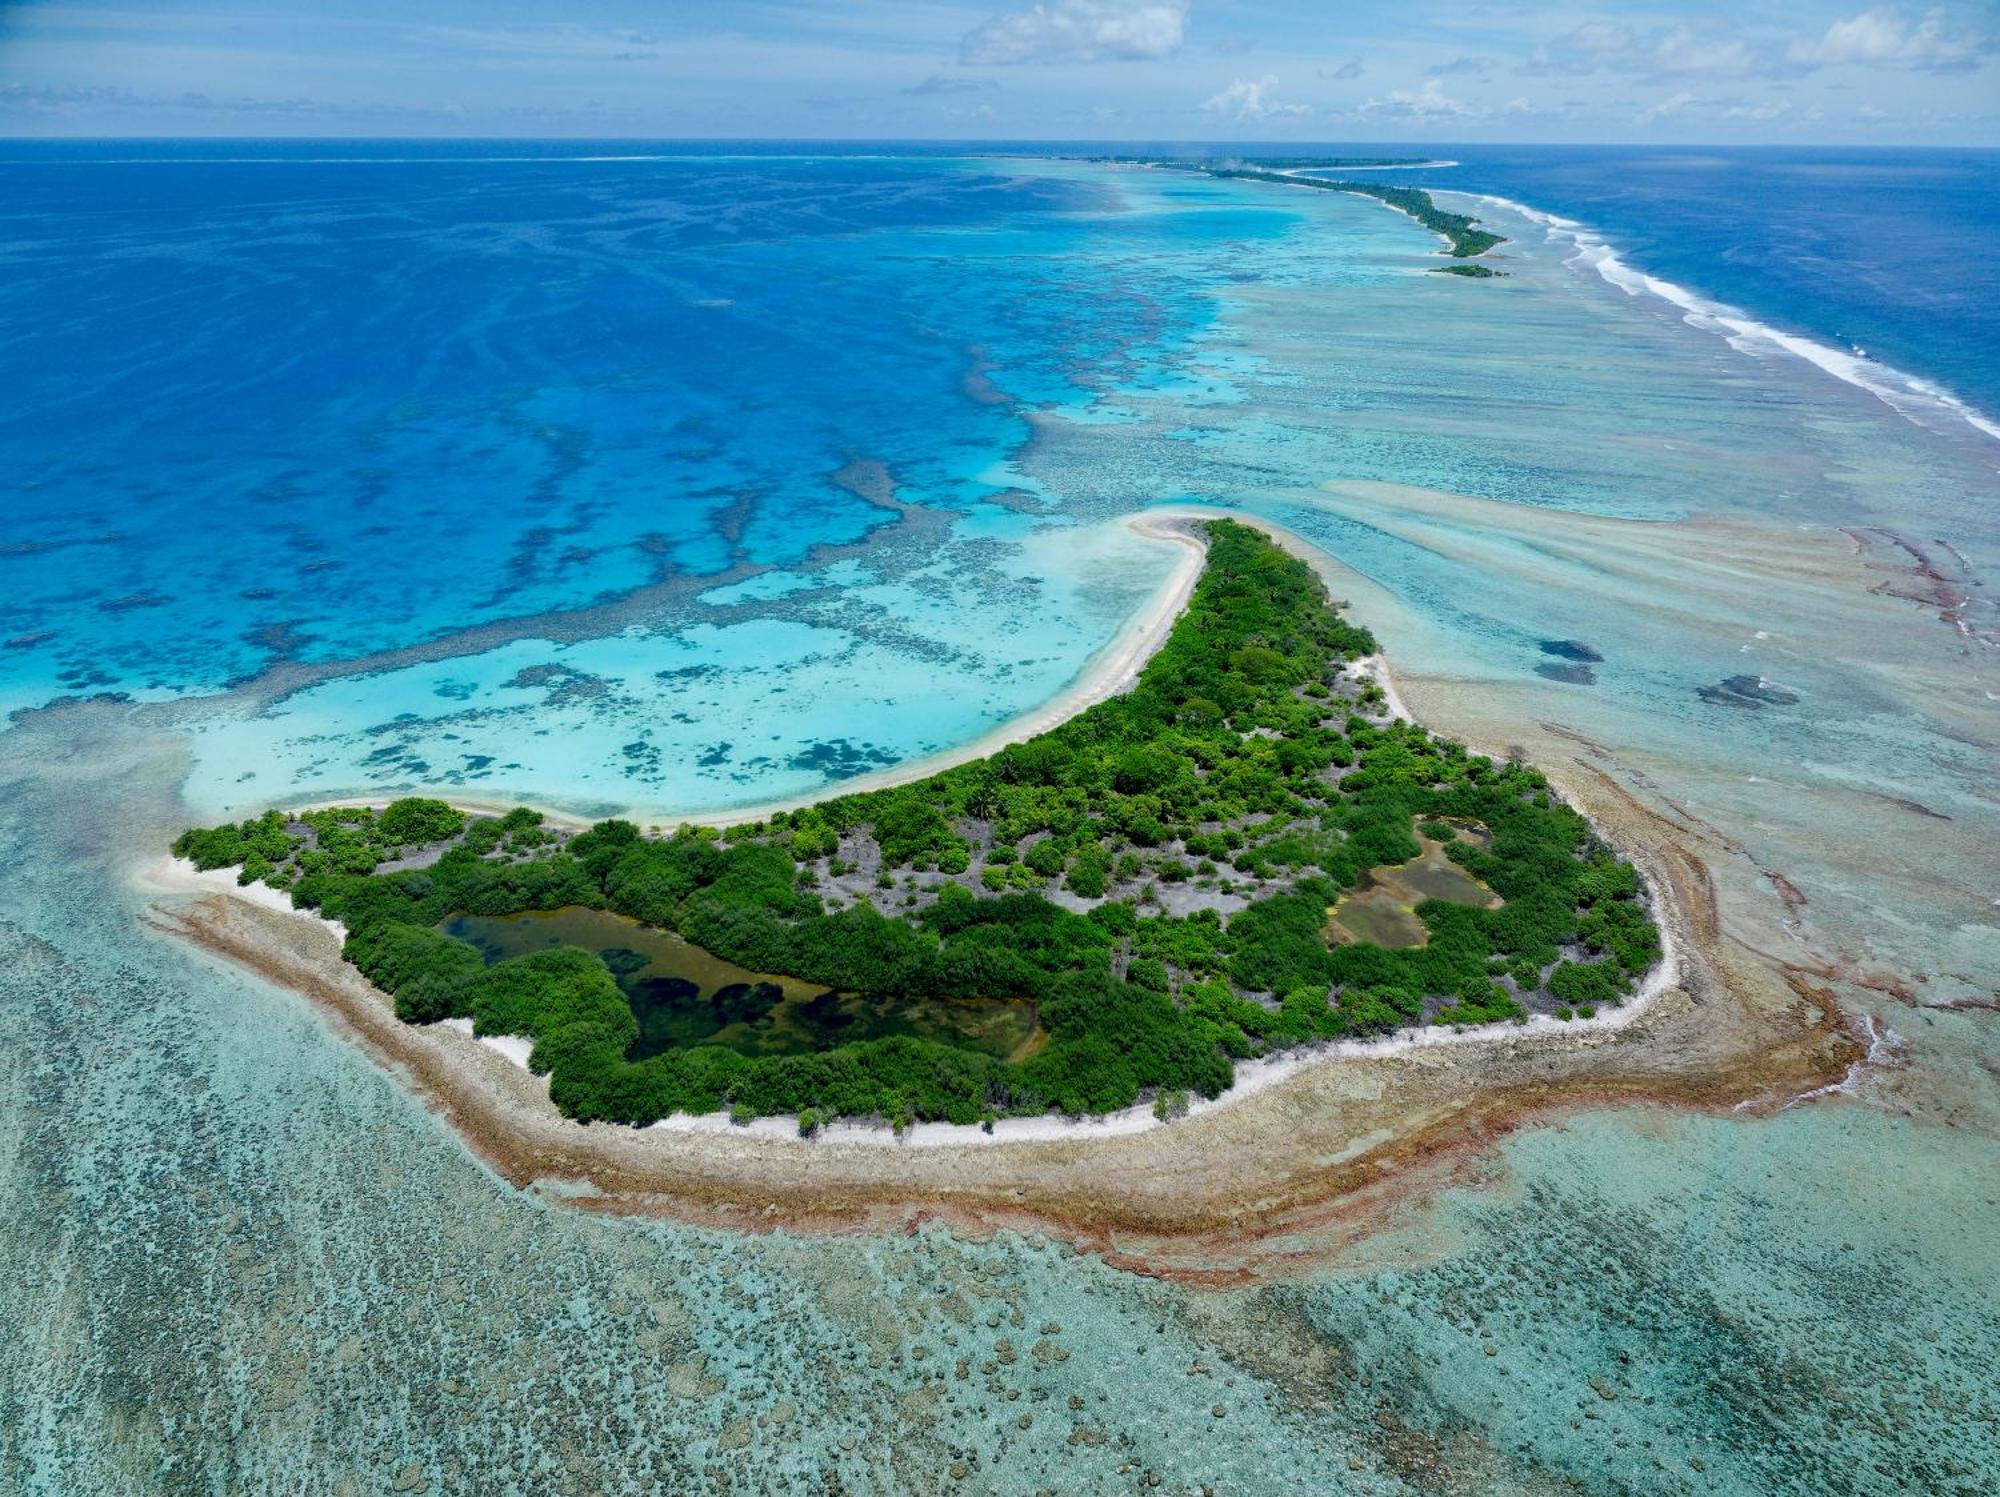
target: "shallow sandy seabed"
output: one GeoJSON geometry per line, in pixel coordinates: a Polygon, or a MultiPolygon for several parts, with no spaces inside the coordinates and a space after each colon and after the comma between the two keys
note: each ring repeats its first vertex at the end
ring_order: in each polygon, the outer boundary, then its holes
{"type": "MultiPolygon", "coordinates": [[[[451,1122],[476,1153],[512,1184],[588,1209],[757,1228],[854,1231],[941,1220],[973,1234],[1005,1226],[1046,1230],[1128,1267],[1206,1282],[1228,1283],[1319,1260],[1413,1194],[1430,1191],[1477,1160],[1481,1145],[1529,1120],[1616,1102],[1714,1109],[1777,1105],[1836,1081],[1867,1054],[1821,970],[1771,957],[1725,927],[1713,869],[1732,852],[1727,836],[1652,809],[1607,770],[1601,746],[1582,755],[1554,728],[1538,744],[1537,764],[1647,875],[1679,961],[1676,983],[1622,1022],[1556,1031],[1506,1028],[1451,1044],[1344,1047],[1287,1061],[1279,1077],[1167,1127],[1129,1132],[1054,1125],[1055,1137],[914,1149],[778,1137],[764,1131],[582,1126],[560,1116],[542,1081],[493,1048],[445,1027],[411,1028],[395,1019],[390,1001],[340,960],[337,931],[269,901],[216,892],[156,898],[150,918],[165,929],[304,994],[451,1122]]],[[[1344,597],[1358,580],[1325,555],[1294,541],[1344,597]]],[[[1445,691],[1444,683],[1403,682],[1420,709],[1445,691]]]]}

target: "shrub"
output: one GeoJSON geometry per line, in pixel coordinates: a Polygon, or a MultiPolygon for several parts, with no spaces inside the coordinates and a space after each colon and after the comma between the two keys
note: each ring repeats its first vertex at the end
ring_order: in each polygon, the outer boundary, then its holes
{"type": "Polygon", "coordinates": [[[375,830],[384,842],[397,845],[426,845],[444,841],[456,836],[464,827],[466,819],[463,813],[439,799],[408,797],[392,802],[380,812],[375,821],[375,830]]]}

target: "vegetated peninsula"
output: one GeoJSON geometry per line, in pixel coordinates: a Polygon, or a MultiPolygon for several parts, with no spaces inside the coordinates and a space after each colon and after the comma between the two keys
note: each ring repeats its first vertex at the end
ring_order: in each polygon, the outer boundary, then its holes
{"type": "MultiPolygon", "coordinates": [[[[1258,162],[1255,166],[1222,161],[1166,158],[1134,158],[1144,163],[1198,171],[1217,178],[1260,181],[1364,195],[1410,215],[1425,227],[1447,239],[1451,256],[1465,260],[1483,255],[1504,241],[1506,237],[1478,227],[1478,219],[1439,208],[1427,191],[1418,188],[1302,175],[1303,168],[1335,169],[1342,166],[1422,165],[1422,162],[1366,161],[1302,158],[1297,161],[1258,162]]],[[[1477,275],[1499,273],[1467,269],[1455,273],[1477,275]]]]}
{"type": "MultiPolygon", "coordinates": [[[[1416,168],[1435,163],[1419,157],[1348,156],[1300,156],[1296,157],[1256,157],[1253,162],[1256,168],[1273,171],[1302,170],[1416,168]]],[[[1128,164],[1205,169],[1226,165],[1250,165],[1240,158],[1127,156],[1114,154],[1088,157],[1092,161],[1113,164],[1128,164]]]]}
{"type": "Polygon", "coordinates": [[[1438,208],[1428,192],[1423,189],[1233,167],[1205,167],[1207,174],[1222,178],[1270,181],[1362,195],[1376,199],[1409,215],[1447,240],[1452,257],[1469,258],[1484,254],[1505,241],[1504,237],[1478,227],[1475,218],[1438,208]]]}
{"type": "Polygon", "coordinates": [[[1481,757],[1395,717],[1357,660],[1374,652],[1372,636],[1342,619],[1311,568],[1247,525],[1207,521],[1208,560],[1186,610],[1132,688],[1029,740],[909,785],[831,799],[742,826],[651,835],[622,819],[562,832],[531,810],[475,818],[434,799],[266,816],[182,834],[173,850],[202,869],[233,867],[345,927],[344,955],[413,1025],[468,1018],[479,1035],[525,1037],[557,1107],[570,1118],[645,1125],[675,1113],[797,1114],[803,1132],[836,1115],[975,1123],[1006,1115],[1106,1113],[1151,1094],[1161,1115],[1230,1086],[1236,1061],[1316,1040],[1379,1034],[1414,1024],[1473,1025],[1618,1003],[1662,953],[1638,877],[1529,765],[1481,757]]]}

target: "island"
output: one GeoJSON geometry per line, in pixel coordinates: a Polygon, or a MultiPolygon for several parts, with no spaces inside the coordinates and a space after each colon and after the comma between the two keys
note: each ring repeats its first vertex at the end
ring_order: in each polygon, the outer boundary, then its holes
{"type": "MultiPolygon", "coordinates": [[[[1432,164],[1421,160],[1389,158],[1276,158],[1247,163],[1237,158],[1167,157],[1109,157],[1088,158],[1111,164],[1141,165],[1196,172],[1221,179],[1257,181],[1367,196],[1408,215],[1446,240],[1450,256],[1461,259],[1476,258],[1505,242],[1506,237],[1478,227],[1477,218],[1439,208],[1428,191],[1418,188],[1308,175],[1314,170],[1412,168],[1432,164]]],[[[1453,273],[1481,279],[1502,274],[1486,267],[1447,267],[1453,273]]]]}
{"type": "Polygon", "coordinates": [[[181,834],[172,850],[199,870],[227,870],[339,925],[344,959],[387,995],[405,1025],[467,1024],[481,1037],[516,1037],[567,1118],[644,1126],[680,1113],[794,1117],[803,1134],[838,1116],[990,1125],[1001,1117],[1104,1114],[1149,1102],[1162,1119],[1230,1088],[1240,1062],[1323,1041],[1364,1039],[1415,1026],[1448,1029],[1589,1017],[1629,996],[1662,956],[1662,938],[1639,874],[1527,763],[1473,753],[1402,718],[1368,668],[1376,641],[1342,616],[1314,569],[1250,525],[1198,521],[1207,556],[1186,608],[1131,688],[1023,742],[906,784],[828,799],[733,826],[648,830],[621,818],[568,828],[527,807],[482,817],[428,797],[266,815],[181,834]]]}
{"type": "Polygon", "coordinates": [[[1221,178],[1265,181],[1368,196],[1408,215],[1447,240],[1449,254],[1460,259],[1481,256],[1505,241],[1505,237],[1477,227],[1477,219],[1438,208],[1428,191],[1416,188],[1299,175],[1296,171],[1282,172],[1223,166],[1203,167],[1207,174],[1221,178]]]}
{"type": "MultiPolygon", "coordinates": [[[[1255,168],[1274,171],[1346,169],[1350,170],[1413,169],[1444,164],[1430,158],[1371,156],[1254,157],[1255,168]]],[[[1100,154],[1080,158],[1097,164],[1158,166],[1205,169],[1213,166],[1252,164],[1239,157],[1224,158],[1193,156],[1140,156],[1113,154],[1100,154]]]]}

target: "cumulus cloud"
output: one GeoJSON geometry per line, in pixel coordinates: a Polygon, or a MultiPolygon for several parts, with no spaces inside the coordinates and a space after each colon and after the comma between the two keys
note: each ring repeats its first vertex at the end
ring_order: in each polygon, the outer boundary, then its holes
{"type": "Polygon", "coordinates": [[[1933,8],[1919,20],[1911,21],[1896,7],[1877,7],[1846,20],[1834,21],[1822,36],[1795,40],[1786,54],[1789,62],[1806,67],[1848,64],[1895,66],[1942,71],[1968,69],[1993,48],[1992,38],[1978,32],[1954,30],[1942,8],[1933,8]]]}
{"type": "Polygon", "coordinates": [[[1310,108],[1304,105],[1278,102],[1270,96],[1278,81],[1275,76],[1268,75],[1256,81],[1238,79],[1200,105],[1202,111],[1239,121],[1279,117],[1299,117],[1311,113],[1310,108]]]}
{"type": "Polygon", "coordinates": [[[1655,43],[1648,61],[1651,71],[1658,76],[1700,75],[1705,76],[1739,76],[1753,71],[1758,65],[1758,58],[1749,45],[1738,38],[1697,31],[1690,26],[1682,25],[1673,29],[1655,43]]]}
{"type": "Polygon", "coordinates": [[[1747,42],[1721,29],[1680,24],[1669,29],[1638,32],[1619,24],[1593,21],[1537,49],[1517,71],[1531,75],[1585,75],[1601,71],[1622,72],[1657,78],[1692,76],[1742,76],[1759,70],[1765,63],[1747,42]]]}
{"type": "Polygon", "coordinates": [[[457,119],[463,112],[457,105],[407,105],[292,97],[217,96],[193,90],[171,95],[142,94],[121,86],[48,86],[0,82],[0,115],[64,115],[85,111],[185,112],[202,115],[331,117],[366,119],[417,120],[457,119]]]}
{"type": "Polygon", "coordinates": [[[1433,77],[1428,79],[1420,90],[1391,90],[1384,99],[1372,99],[1360,105],[1358,113],[1386,117],[1430,120],[1473,117],[1482,111],[1445,95],[1440,79],[1433,77]]]}
{"type": "Polygon", "coordinates": [[[1794,104],[1788,100],[1767,100],[1762,102],[1742,101],[1732,101],[1724,103],[1721,109],[1721,117],[1728,120],[1771,121],[1789,116],[1794,110],[1794,104]]]}
{"type": "Polygon", "coordinates": [[[1034,62],[1084,62],[1157,59],[1176,53],[1183,45],[1190,0],[1043,0],[1027,9],[998,14],[964,37],[959,58],[968,65],[1000,66],[1034,62]]]}

